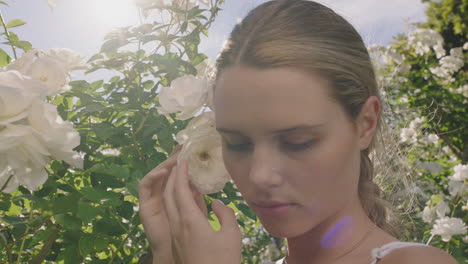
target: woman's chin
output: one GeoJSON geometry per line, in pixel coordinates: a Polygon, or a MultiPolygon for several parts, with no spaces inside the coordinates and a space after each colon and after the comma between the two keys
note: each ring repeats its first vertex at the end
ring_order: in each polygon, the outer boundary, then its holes
{"type": "Polygon", "coordinates": [[[283,221],[275,221],[275,219],[263,219],[259,217],[260,221],[265,229],[266,230],[272,235],[276,237],[283,238],[289,238],[298,236],[308,231],[308,229],[306,228],[301,227],[301,225],[295,224],[291,221],[281,222],[283,221]]]}

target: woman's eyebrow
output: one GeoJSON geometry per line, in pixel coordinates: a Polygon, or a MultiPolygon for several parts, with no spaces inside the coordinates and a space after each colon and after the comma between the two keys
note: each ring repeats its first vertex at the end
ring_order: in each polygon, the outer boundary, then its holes
{"type": "MultiPolygon", "coordinates": [[[[318,129],[324,125],[324,124],[309,125],[307,124],[301,124],[296,126],[288,128],[271,131],[269,131],[269,133],[276,134],[278,134],[290,132],[302,130],[314,130],[318,129]]],[[[230,129],[226,128],[218,127],[215,129],[220,132],[232,134],[236,134],[243,135],[243,133],[237,130],[230,129]]]]}

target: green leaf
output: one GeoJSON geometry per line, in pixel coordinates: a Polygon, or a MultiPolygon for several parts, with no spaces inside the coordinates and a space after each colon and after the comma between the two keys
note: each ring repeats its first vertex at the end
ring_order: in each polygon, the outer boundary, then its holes
{"type": "Polygon", "coordinates": [[[8,65],[11,61],[11,57],[2,49],[0,49],[0,67],[4,67],[8,65]]]}
{"type": "Polygon", "coordinates": [[[64,228],[68,230],[79,230],[81,227],[81,221],[77,218],[73,216],[66,214],[59,214],[54,216],[56,223],[60,225],[64,228]]]}
{"type": "Polygon", "coordinates": [[[78,259],[78,255],[77,248],[75,247],[66,247],[64,251],[62,257],[63,255],[64,264],[76,264],[78,259]]]}
{"type": "Polygon", "coordinates": [[[133,214],[133,204],[127,201],[124,201],[117,209],[117,213],[124,218],[128,220],[129,220],[132,218],[133,214]]]}
{"type": "Polygon", "coordinates": [[[96,216],[104,214],[104,210],[98,207],[95,207],[87,203],[83,202],[79,202],[78,204],[77,215],[84,223],[88,223],[92,221],[96,216]]]}
{"type": "Polygon", "coordinates": [[[81,256],[85,257],[86,256],[92,251],[94,247],[94,242],[95,238],[96,237],[91,234],[88,234],[86,233],[82,235],[79,241],[79,249],[81,256]]]}
{"type": "Polygon", "coordinates": [[[25,24],[26,24],[26,22],[19,19],[14,19],[10,21],[9,21],[6,26],[7,28],[11,28],[21,26],[25,24]]]}
{"type": "Polygon", "coordinates": [[[8,5],[6,2],[2,1],[0,1],[0,5],[1,4],[9,6],[8,5]]]}
{"type": "Polygon", "coordinates": [[[10,207],[11,203],[12,202],[8,201],[4,200],[6,201],[0,201],[0,211],[8,211],[10,207]]]}
{"type": "Polygon", "coordinates": [[[99,236],[94,240],[94,246],[96,251],[101,251],[107,247],[109,243],[109,239],[105,237],[99,236]]]}
{"type": "Polygon", "coordinates": [[[257,217],[251,208],[244,204],[240,203],[239,202],[236,206],[242,213],[251,219],[255,221],[257,220],[257,217]]]}
{"type": "Polygon", "coordinates": [[[172,149],[174,144],[174,140],[170,129],[162,129],[158,135],[158,140],[161,147],[168,153],[170,153],[172,149]]]}
{"type": "Polygon", "coordinates": [[[128,44],[128,41],[125,39],[113,39],[106,41],[101,47],[101,48],[100,52],[102,53],[112,51],[118,49],[118,48],[127,44],[128,44]]]}
{"type": "Polygon", "coordinates": [[[30,42],[26,41],[13,41],[11,44],[17,47],[22,49],[22,50],[26,52],[32,49],[32,44],[30,42]]]}

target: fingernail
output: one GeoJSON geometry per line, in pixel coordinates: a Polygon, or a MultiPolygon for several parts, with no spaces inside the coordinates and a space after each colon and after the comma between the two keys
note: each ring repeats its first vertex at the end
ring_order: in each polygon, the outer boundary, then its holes
{"type": "Polygon", "coordinates": [[[225,205],[221,200],[217,199],[216,199],[220,204],[225,205]]]}

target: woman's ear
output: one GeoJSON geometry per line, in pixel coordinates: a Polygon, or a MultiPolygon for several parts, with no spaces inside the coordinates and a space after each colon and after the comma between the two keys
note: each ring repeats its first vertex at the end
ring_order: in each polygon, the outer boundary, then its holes
{"type": "Polygon", "coordinates": [[[364,104],[359,115],[358,120],[359,145],[362,151],[369,146],[376,131],[379,116],[381,109],[381,105],[379,99],[375,96],[370,96],[364,104]]]}

